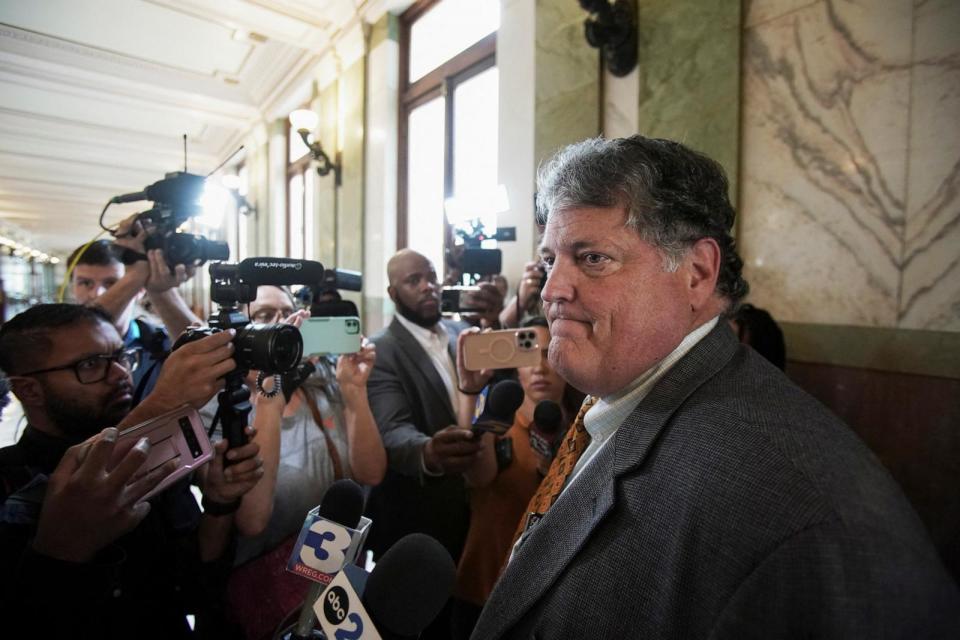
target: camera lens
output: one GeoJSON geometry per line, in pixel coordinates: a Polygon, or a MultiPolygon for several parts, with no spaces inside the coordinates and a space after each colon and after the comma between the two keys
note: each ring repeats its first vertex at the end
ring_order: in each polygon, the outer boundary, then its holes
{"type": "Polygon", "coordinates": [[[163,245],[164,254],[168,265],[182,264],[199,266],[209,260],[225,260],[229,258],[229,248],[225,242],[210,241],[202,236],[183,233],[173,233],[166,236],[163,245]]]}
{"type": "Polygon", "coordinates": [[[303,347],[301,334],[297,328],[286,324],[275,324],[261,325],[249,324],[237,332],[234,342],[236,348],[235,357],[240,368],[260,370],[269,373],[285,373],[295,368],[300,361],[303,347]]]}

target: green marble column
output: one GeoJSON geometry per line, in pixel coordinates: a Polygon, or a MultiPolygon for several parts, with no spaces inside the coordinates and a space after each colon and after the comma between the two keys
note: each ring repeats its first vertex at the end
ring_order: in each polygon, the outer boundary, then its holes
{"type": "Polygon", "coordinates": [[[640,101],[639,106],[639,127],[642,135],[674,139],[708,155],[722,164],[730,179],[732,200],[736,201],[738,172],[740,76],[741,2],[734,0],[638,0],[640,101]]]}

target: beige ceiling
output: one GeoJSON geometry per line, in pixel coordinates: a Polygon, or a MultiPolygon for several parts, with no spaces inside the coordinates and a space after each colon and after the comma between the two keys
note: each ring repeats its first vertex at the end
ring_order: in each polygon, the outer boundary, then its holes
{"type": "MultiPolygon", "coordinates": [[[[0,5],[0,185],[0,231],[45,252],[62,256],[97,232],[99,211],[112,195],[139,190],[164,176],[164,172],[184,169],[182,134],[188,135],[188,167],[191,172],[206,174],[234,152],[247,132],[272,112],[338,38],[360,20],[372,21],[406,3],[386,0],[1,0],[0,5]]],[[[113,219],[137,206],[109,210],[113,219]]]]}

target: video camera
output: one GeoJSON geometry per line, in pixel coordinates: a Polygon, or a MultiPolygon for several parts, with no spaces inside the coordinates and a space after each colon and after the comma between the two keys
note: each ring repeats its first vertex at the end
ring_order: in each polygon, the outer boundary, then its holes
{"type": "Polygon", "coordinates": [[[495,234],[488,234],[480,220],[471,221],[469,229],[460,228],[455,232],[463,241],[463,246],[447,252],[447,261],[449,270],[460,275],[461,282],[464,278],[470,281],[466,284],[443,286],[441,294],[441,313],[448,314],[478,311],[470,305],[471,293],[478,290],[476,283],[485,277],[500,274],[502,267],[502,253],[500,249],[486,249],[481,246],[485,240],[516,241],[516,227],[498,228],[495,234]]]}
{"type": "MultiPolygon", "coordinates": [[[[253,324],[238,306],[256,299],[258,286],[265,285],[279,286],[314,282],[323,276],[323,267],[319,262],[284,258],[256,257],[246,259],[236,264],[224,263],[212,263],[209,268],[211,280],[211,299],[219,305],[219,310],[208,319],[209,328],[192,328],[183,333],[172,346],[174,350],[209,335],[232,328],[237,332],[233,340],[236,369],[227,374],[225,389],[219,396],[219,416],[223,422],[223,430],[232,448],[246,443],[244,431],[251,406],[249,402],[249,389],[243,384],[247,372],[252,369],[261,371],[258,386],[265,376],[289,374],[297,369],[303,353],[303,342],[299,329],[289,324],[253,324]]],[[[280,381],[275,378],[275,389],[279,391],[280,381]]]]}
{"type": "Polygon", "coordinates": [[[302,340],[298,328],[285,324],[253,324],[238,306],[256,299],[257,287],[261,285],[280,286],[308,282],[323,273],[323,266],[316,261],[257,257],[244,260],[237,264],[213,263],[209,268],[211,279],[211,299],[219,305],[219,310],[208,319],[209,328],[196,328],[188,330],[176,342],[173,349],[210,334],[232,328],[236,331],[234,356],[238,369],[246,371],[252,369],[262,371],[269,375],[288,372],[299,364],[302,353],[302,340]]]}
{"type": "Polygon", "coordinates": [[[310,309],[312,317],[360,316],[355,303],[349,300],[343,300],[340,291],[353,291],[358,292],[362,290],[362,274],[358,271],[342,269],[325,269],[322,278],[316,282],[304,287],[297,292],[298,301],[306,308],[310,309]]]}
{"type": "MultiPolygon", "coordinates": [[[[137,219],[143,226],[148,235],[145,243],[146,249],[162,249],[167,263],[171,268],[178,264],[199,266],[210,260],[228,260],[229,248],[225,242],[212,241],[200,235],[178,232],[177,228],[190,218],[201,213],[199,201],[203,193],[206,179],[202,176],[179,171],[166,174],[165,178],[148,186],[141,191],[119,195],[112,198],[109,203],[114,204],[149,200],[154,203],[154,207],[137,215],[137,219]]],[[[125,257],[124,262],[129,263],[143,258],[137,257],[125,257]]]]}

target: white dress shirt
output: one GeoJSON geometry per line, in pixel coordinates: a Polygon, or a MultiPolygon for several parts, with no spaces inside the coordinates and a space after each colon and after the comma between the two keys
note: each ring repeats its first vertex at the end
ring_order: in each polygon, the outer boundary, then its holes
{"type": "Polygon", "coordinates": [[[427,354],[445,387],[455,415],[458,407],[459,393],[457,389],[457,383],[458,379],[456,369],[448,350],[449,342],[449,336],[439,322],[430,328],[420,326],[407,319],[398,313],[396,317],[403,327],[409,331],[427,354]]]}

